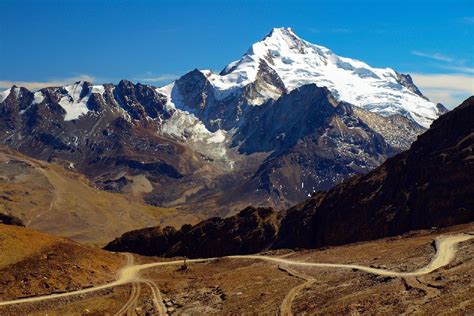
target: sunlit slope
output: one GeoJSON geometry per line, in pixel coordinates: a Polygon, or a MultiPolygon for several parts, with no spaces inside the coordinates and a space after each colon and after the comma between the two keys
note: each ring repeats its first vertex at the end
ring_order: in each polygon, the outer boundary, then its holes
{"type": "Polygon", "coordinates": [[[27,157],[5,147],[0,147],[0,212],[10,213],[22,219],[26,226],[56,235],[68,237],[81,242],[100,245],[128,230],[150,226],[165,222],[176,225],[189,220],[195,220],[189,216],[178,216],[175,209],[154,207],[143,203],[140,198],[135,195],[128,196],[99,190],[93,187],[85,177],[58,164],[52,164],[27,157]]]}

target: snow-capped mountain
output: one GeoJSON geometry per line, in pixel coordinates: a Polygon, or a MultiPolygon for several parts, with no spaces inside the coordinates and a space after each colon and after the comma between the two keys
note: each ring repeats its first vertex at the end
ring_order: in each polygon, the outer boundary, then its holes
{"type": "Polygon", "coordinates": [[[353,175],[367,172],[381,164],[385,159],[407,148],[444,109],[430,102],[421,93],[408,75],[399,74],[390,69],[375,69],[362,62],[337,56],[328,49],[303,41],[289,29],[277,28],[250,49],[241,59],[230,64],[219,74],[206,70],[193,70],[163,88],[123,80],[116,84],[95,84],[80,82],[62,87],[47,88],[36,91],[15,87],[0,92],[0,142],[36,158],[74,165],[76,170],[87,175],[96,186],[107,190],[120,191],[131,186],[136,176],[147,178],[152,188],[143,199],[153,205],[190,207],[193,211],[201,210],[212,216],[236,210],[251,203],[255,205],[287,206],[300,201],[316,191],[327,189],[353,175]]]}
{"type": "MultiPolygon", "coordinates": [[[[409,76],[400,74],[390,68],[374,68],[361,61],[338,56],[329,49],[318,45],[312,44],[300,38],[289,28],[274,28],[263,40],[256,43],[238,60],[228,64],[220,74],[215,74],[208,70],[202,70],[203,74],[214,88],[213,95],[218,100],[228,99],[231,95],[240,93],[245,87],[258,81],[262,73],[278,78],[271,78],[275,82],[282,82],[283,86],[273,84],[268,80],[260,80],[266,83],[260,86],[258,95],[248,99],[250,105],[260,105],[269,99],[276,99],[282,94],[304,85],[313,83],[321,87],[327,87],[338,100],[345,101],[375,113],[385,116],[399,114],[412,119],[426,129],[440,113],[436,105],[422,95],[409,76]],[[267,69],[263,73],[262,68],[267,69]]],[[[177,107],[188,106],[185,104],[177,104],[177,107]]],[[[168,87],[167,91],[174,91],[168,87]]]]}

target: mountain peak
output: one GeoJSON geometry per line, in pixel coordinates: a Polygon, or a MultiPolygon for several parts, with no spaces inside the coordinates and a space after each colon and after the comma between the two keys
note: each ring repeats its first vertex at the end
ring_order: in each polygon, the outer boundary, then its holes
{"type": "Polygon", "coordinates": [[[276,28],[272,28],[272,30],[263,38],[265,39],[274,36],[293,36],[298,37],[294,32],[292,28],[288,27],[274,27],[276,28]]]}
{"type": "Polygon", "coordinates": [[[262,54],[267,54],[270,50],[270,54],[287,55],[289,52],[306,54],[305,47],[309,47],[309,43],[302,39],[293,32],[292,28],[279,27],[281,28],[273,28],[270,33],[265,36],[263,40],[252,45],[252,47],[249,51],[249,53],[262,54]]]}
{"type": "MultiPolygon", "coordinates": [[[[328,88],[338,101],[344,101],[384,116],[390,116],[396,114],[406,116],[425,128],[429,127],[432,121],[440,115],[435,104],[424,97],[408,75],[401,75],[391,68],[376,68],[356,59],[338,56],[328,48],[313,44],[301,38],[289,27],[274,28],[260,41],[254,43],[246,53],[239,59],[227,65],[220,74],[211,74],[207,77],[216,90],[216,96],[222,99],[248,85],[263,80],[259,76],[259,70],[262,64],[266,64],[272,71],[284,84],[284,91],[291,91],[304,85],[314,83],[319,86],[328,88]]],[[[267,93],[268,98],[274,98],[274,94],[267,93]]]]}

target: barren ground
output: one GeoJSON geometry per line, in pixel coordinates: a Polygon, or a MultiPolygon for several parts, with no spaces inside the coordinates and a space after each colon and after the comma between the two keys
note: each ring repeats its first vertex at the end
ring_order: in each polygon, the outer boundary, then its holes
{"type": "Polygon", "coordinates": [[[170,225],[178,227],[185,223],[194,223],[199,220],[194,216],[187,214],[183,214],[173,208],[161,208],[145,204],[137,194],[142,191],[147,189],[143,179],[137,176],[139,180],[129,195],[108,192],[96,189],[84,176],[59,164],[49,163],[24,156],[8,148],[0,146],[0,212],[12,214],[22,219],[26,226],[41,231],[58,236],[67,237],[80,242],[92,245],[104,246],[108,242],[127,231],[140,228],[159,225],[170,225]]]}
{"type": "MultiPolygon", "coordinates": [[[[135,314],[158,313],[157,305],[153,301],[153,287],[158,288],[161,295],[161,301],[158,306],[164,306],[168,314],[201,314],[206,313],[229,314],[252,313],[259,314],[345,314],[349,315],[364,314],[458,314],[469,315],[474,313],[474,239],[460,244],[455,258],[449,265],[424,276],[414,277],[383,277],[365,272],[347,269],[306,267],[281,265],[260,260],[222,258],[215,261],[189,264],[187,271],[180,271],[180,265],[164,266],[144,270],[139,274],[143,281],[114,287],[91,293],[34,303],[29,303],[0,307],[0,314],[14,315],[27,313],[56,315],[71,314],[113,314],[119,311],[135,314]]],[[[435,252],[432,242],[437,236],[465,232],[474,232],[474,223],[441,230],[423,231],[392,238],[318,250],[293,251],[285,250],[270,252],[265,255],[306,262],[356,264],[400,271],[412,271],[427,265],[435,252]]],[[[79,262],[83,268],[80,280],[87,280],[82,283],[75,281],[78,287],[104,283],[115,278],[117,269],[125,264],[126,256],[113,254],[87,248],[72,242],[73,246],[59,246],[45,237],[44,245],[34,244],[37,252],[7,255],[9,261],[3,264],[0,285],[0,300],[6,300],[24,295],[13,289],[30,287],[29,292],[43,294],[49,290],[38,290],[40,283],[32,280],[21,286],[24,272],[30,261],[38,262],[47,253],[51,254],[50,258],[61,258],[62,265],[46,257],[44,267],[50,267],[49,282],[64,286],[76,278],[73,274],[55,273],[57,269],[72,267],[79,262]],[[5,275],[20,278],[14,283],[5,284],[5,275]],[[97,258],[88,264],[82,257],[97,258]]],[[[142,263],[172,260],[168,259],[133,256],[135,263],[142,263]]],[[[14,245],[15,241],[5,236],[0,244],[14,245]]],[[[30,266],[32,278],[42,274],[30,266]]]]}

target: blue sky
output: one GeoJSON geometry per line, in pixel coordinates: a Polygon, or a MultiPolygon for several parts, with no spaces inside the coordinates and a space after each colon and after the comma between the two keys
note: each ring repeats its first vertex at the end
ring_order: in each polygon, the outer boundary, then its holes
{"type": "Polygon", "coordinates": [[[144,1],[0,0],[0,87],[15,83],[33,88],[64,83],[82,78],[100,82],[116,82],[123,78],[157,85],[161,85],[195,68],[221,70],[227,63],[240,57],[252,43],[261,39],[274,27],[284,26],[292,27],[299,36],[311,42],[328,47],[338,55],[360,59],[375,67],[391,67],[401,72],[414,74],[415,81],[426,94],[434,100],[453,105],[470,94],[474,94],[474,1],[402,1],[224,1],[144,1]]]}

